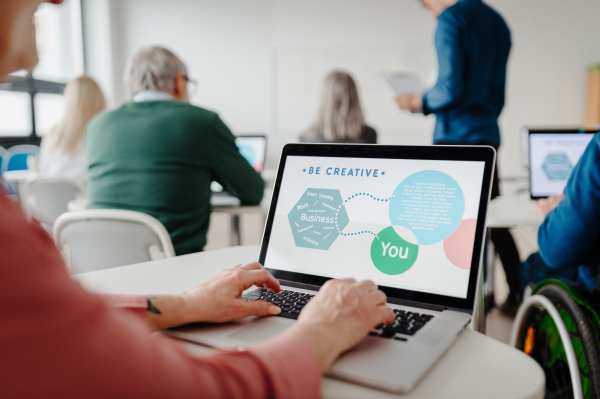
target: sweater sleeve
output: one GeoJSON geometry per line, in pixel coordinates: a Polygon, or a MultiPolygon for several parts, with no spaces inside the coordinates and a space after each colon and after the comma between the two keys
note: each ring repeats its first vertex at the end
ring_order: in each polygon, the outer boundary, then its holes
{"type": "Polygon", "coordinates": [[[192,357],[170,339],[151,332],[144,321],[121,309],[116,309],[107,303],[139,306],[141,298],[106,298],[88,293],[68,276],[60,255],[49,237],[40,227],[26,222],[17,208],[5,196],[0,195],[0,250],[2,254],[0,288],[0,320],[0,377],[3,397],[66,397],[105,398],[109,397],[182,398],[303,398],[318,397],[320,389],[320,372],[316,355],[307,343],[294,337],[284,335],[243,352],[225,352],[206,358],[192,357]]]}
{"type": "Polygon", "coordinates": [[[240,153],[235,143],[235,138],[229,129],[215,113],[213,122],[214,133],[211,139],[211,144],[210,148],[207,152],[207,157],[215,178],[230,193],[240,199],[243,204],[254,205],[261,203],[264,193],[264,182],[259,174],[240,153]]]}
{"type": "Polygon", "coordinates": [[[425,94],[422,99],[423,105],[423,111],[425,115],[438,112],[450,106],[458,100],[462,94],[464,86],[465,51],[463,41],[464,34],[460,20],[448,9],[440,15],[435,36],[435,45],[437,53],[439,66],[439,73],[436,85],[425,94]]]}
{"type": "Polygon", "coordinates": [[[600,235],[600,134],[596,136],[590,143],[571,174],[564,193],[565,197],[553,211],[547,215],[538,232],[538,240],[540,251],[540,255],[546,264],[552,269],[571,268],[581,265],[590,255],[600,235]]]}
{"type": "Polygon", "coordinates": [[[145,317],[148,305],[147,299],[142,295],[111,294],[102,295],[103,298],[108,305],[113,308],[124,309],[132,312],[139,317],[143,318],[145,317]]]}

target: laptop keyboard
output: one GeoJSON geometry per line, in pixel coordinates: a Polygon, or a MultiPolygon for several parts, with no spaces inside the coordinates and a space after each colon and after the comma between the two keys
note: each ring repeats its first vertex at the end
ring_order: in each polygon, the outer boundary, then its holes
{"type": "Polygon", "coordinates": [[[314,295],[298,292],[283,289],[281,293],[274,293],[264,288],[260,288],[249,294],[259,293],[261,295],[250,299],[260,299],[274,304],[281,308],[282,312],[277,316],[293,319],[297,319],[301,310],[314,295]]]}
{"type": "Polygon", "coordinates": [[[425,314],[397,309],[393,309],[396,316],[396,318],[392,326],[387,326],[383,324],[377,326],[374,330],[369,333],[369,335],[376,336],[383,338],[394,338],[400,340],[407,340],[404,338],[395,336],[397,333],[412,336],[434,317],[433,315],[425,314]]]}
{"type": "MultiPolygon", "coordinates": [[[[274,293],[264,288],[260,288],[243,296],[244,299],[253,300],[260,299],[274,304],[280,307],[283,311],[277,316],[293,319],[297,319],[299,314],[302,309],[314,295],[298,292],[283,289],[281,293],[274,293]]],[[[396,336],[397,333],[412,336],[434,317],[433,315],[425,314],[397,309],[393,309],[396,318],[392,326],[388,326],[381,324],[368,334],[370,335],[389,339],[394,338],[398,340],[406,340],[406,338],[396,336]]]]}

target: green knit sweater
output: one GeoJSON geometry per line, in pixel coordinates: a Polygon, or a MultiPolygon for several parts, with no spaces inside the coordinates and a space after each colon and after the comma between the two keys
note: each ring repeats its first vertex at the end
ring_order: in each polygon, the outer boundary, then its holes
{"type": "Polygon", "coordinates": [[[86,131],[86,149],[88,161],[88,181],[89,208],[103,208],[133,210],[154,216],[166,227],[172,239],[177,255],[201,251],[205,245],[211,210],[210,199],[211,195],[210,182],[216,180],[245,204],[257,204],[263,199],[264,183],[260,176],[239,153],[234,136],[217,114],[189,104],[176,101],[150,101],[125,104],[116,110],[104,112],[96,116],[89,124],[86,131]]]}

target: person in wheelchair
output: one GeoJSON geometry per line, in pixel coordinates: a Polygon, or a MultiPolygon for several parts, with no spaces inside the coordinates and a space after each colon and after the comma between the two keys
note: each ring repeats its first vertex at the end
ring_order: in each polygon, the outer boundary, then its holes
{"type": "Polygon", "coordinates": [[[579,290],[584,294],[593,294],[600,263],[600,134],[597,134],[589,144],[572,173],[562,195],[540,200],[536,205],[536,211],[546,217],[538,232],[539,252],[532,254],[521,266],[520,274],[522,291],[529,285],[535,284],[546,278],[556,278],[579,290]]]}

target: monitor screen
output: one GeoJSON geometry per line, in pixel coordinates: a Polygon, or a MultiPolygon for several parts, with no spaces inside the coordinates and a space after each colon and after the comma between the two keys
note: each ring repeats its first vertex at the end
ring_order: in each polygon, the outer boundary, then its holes
{"type": "Polygon", "coordinates": [[[266,137],[257,135],[258,136],[240,136],[236,137],[236,144],[240,152],[258,173],[263,172],[266,149],[266,137]]]}
{"type": "Polygon", "coordinates": [[[369,279],[382,286],[464,299],[467,297],[485,165],[483,161],[416,160],[406,159],[287,156],[276,203],[264,264],[266,268],[309,275],[336,278],[352,277],[360,280],[369,279]]]}
{"type": "Polygon", "coordinates": [[[589,142],[594,138],[594,133],[575,133],[529,132],[529,156],[531,197],[535,199],[562,194],[573,169],[584,152],[589,142]]]}

